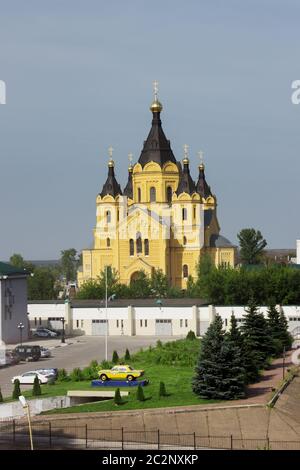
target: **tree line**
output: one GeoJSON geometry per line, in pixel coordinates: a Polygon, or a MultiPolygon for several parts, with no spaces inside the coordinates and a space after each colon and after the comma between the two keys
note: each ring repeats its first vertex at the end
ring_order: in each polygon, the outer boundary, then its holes
{"type": "Polygon", "coordinates": [[[230,322],[230,328],[227,333],[223,328],[223,322],[219,314],[209,327],[201,342],[201,349],[192,384],[193,391],[202,398],[217,399],[237,399],[245,397],[246,385],[258,381],[262,369],[270,365],[272,358],[281,356],[284,351],[290,349],[292,344],[292,338],[288,331],[287,321],[283,313],[277,310],[274,301],[270,303],[267,314],[267,318],[260,312],[257,304],[252,298],[246,309],[246,313],[243,318],[242,325],[238,327],[236,317],[232,314],[230,322]]]}

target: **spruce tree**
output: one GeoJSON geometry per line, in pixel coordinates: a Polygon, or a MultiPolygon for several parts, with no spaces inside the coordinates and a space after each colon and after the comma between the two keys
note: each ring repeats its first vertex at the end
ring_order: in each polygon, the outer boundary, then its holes
{"type": "Polygon", "coordinates": [[[130,353],[127,347],[125,354],[125,358],[124,356],[125,361],[129,361],[131,358],[130,353]]]}
{"type": "Polygon", "coordinates": [[[40,383],[37,375],[36,374],[34,381],[32,393],[32,396],[38,396],[42,394],[41,389],[40,383]]]}
{"type": "Polygon", "coordinates": [[[202,341],[198,363],[195,369],[195,375],[192,382],[192,386],[194,393],[203,398],[216,399],[234,399],[244,397],[245,372],[242,366],[242,356],[240,348],[230,341],[225,341],[225,334],[221,317],[218,314],[215,319],[209,327],[202,341]]]}
{"type": "Polygon", "coordinates": [[[112,357],[112,361],[115,365],[116,364],[119,362],[119,357],[117,351],[114,350],[113,353],[112,357]]]}
{"type": "Polygon", "coordinates": [[[140,384],[137,389],[136,398],[139,401],[145,401],[145,398],[143,388],[140,384]]]}
{"type": "Polygon", "coordinates": [[[259,369],[263,368],[266,364],[266,360],[272,352],[272,341],[269,336],[268,331],[268,325],[266,320],[261,312],[259,312],[258,307],[253,298],[249,302],[248,307],[245,309],[246,313],[243,318],[241,329],[243,337],[244,349],[246,354],[253,358],[256,365],[259,369]]]}
{"type": "Polygon", "coordinates": [[[121,405],[123,402],[120,392],[120,388],[118,388],[115,390],[114,403],[117,405],[121,405]]]}
{"type": "Polygon", "coordinates": [[[12,395],[13,400],[14,399],[18,399],[21,394],[20,386],[20,382],[17,378],[14,382],[14,387],[12,395]]]}
{"type": "Polygon", "coordinates": [[[0,387],[0,403],[3,403],[4,401],[1,389],[0,387]]]}
{"type": "Polygon", "coordinates": [[[280,312],[280,319],[281,335],[281,339],[282,343],[286,350],[288,350],[292,347],[293,339],[292,335],[289,333],[288,328],[288,322],[282,310],[280,312]]]}
{"type": "Polygon", "coordinates": [[[159,397],[166,397],[167,395],[165,384],[164,382],[160,382],[159,387],[159,397]]]}
{"type": "Polygon", "coordinates": [[[259,369],[257,365],[255,355],[252,350],[248,348],[246,344],[244,343],[244,339],[240,329],[237,325],[237,320],[233,312],[230,321],[230,329],[228,333],[226,333],[226,339],[232,342],[235,346],[239,347],[241,354],[241,365],[244,369],[245,375],[245,384],[250,383],[256,381],[259,375],[259,369]]]}

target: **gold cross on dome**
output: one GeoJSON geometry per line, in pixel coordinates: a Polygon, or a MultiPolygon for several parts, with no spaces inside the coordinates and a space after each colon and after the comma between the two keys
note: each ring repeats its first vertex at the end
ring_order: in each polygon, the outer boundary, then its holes
{"type": "Polygon", "coordinates": [[[110,158],[110,160],[112,160],[113,152],[114,150],[112,146],[111,145],[108,149],[108,153],[110,158]]]}
{"type": "Polygon", "coordinates": [[[156,102],[158,99],[158,82],[159,81],[155,80],[154,79],[153,84],[154,98],[156,102]]]}
{"type": "Polygon", "coordinates": [[[183,146],[184,154],[184,158],[188,158],[188,155],[189,145],[185,144],[183,146]]]}
{"type": "Polygon", "coordinates": [[[198,155],[200,160],[200,164],[203,164],[204,162],[204,157],[203,159],[204,153],[202,150],[198,152],[198,155]]]}
{"type": "Polygon", "coordinates": [[[129,163],[131,164],[133,160],[133,154],[131,153],[129,153],[128,156],[129,163]]]}

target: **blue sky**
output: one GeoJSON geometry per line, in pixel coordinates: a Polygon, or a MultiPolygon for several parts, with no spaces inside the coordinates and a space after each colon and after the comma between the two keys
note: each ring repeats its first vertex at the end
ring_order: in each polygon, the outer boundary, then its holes
{"type": "Polygon", "coordinates": [[[51,0],[47,2],[14,0],[0,1],[0,79],[7,83],[7,105],[0,105],[0,151],[1,173],[0,196],[0,259],[8,259],[13,252],[20,252],[28,259],[57,258],[61,249],[72,247],[79,249],[90,246],[95,218],[95,197],[102,187],[107,171],[107,147],[113,145],[117,179],[124,186],[127,176],[127,154],[131,151],[137,160],[151,123],[152,80],[159,80],[160,99],[165,107],[162,116],[163,126],[178,160],[182,158],[182,144],[189,143],[192,174],[197,177],[197,150],[202,149],[205,154],[207,180],[218,197],[218,213],[222,234],[236,243],[236,233],[243,227],[254,227],[261,230],[270,247],[294,247],[296,238],[300,238],[299,198],[300,150],[300,107],[291,103],[291,82],[300,78],[299,41],[300,2],[294,1],[258,0],[156,1],[51,0]]]}

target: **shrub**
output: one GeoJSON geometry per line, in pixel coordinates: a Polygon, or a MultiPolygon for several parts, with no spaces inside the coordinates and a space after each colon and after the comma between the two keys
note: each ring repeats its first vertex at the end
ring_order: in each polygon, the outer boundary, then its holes
{"type": "Polygon", "coordinates": [[[161,340],[158,340],[156,343],[156,347],[158,348],[162,348],[163,346],[161,340]]]}
{"type": "Polygon", "coordinates": [[[14,387],[12,395],[13,400],[14,399],[18,399],[21,394],[20,386],[20,382],[17,378],[14,382],[14,387]]]}
{"type": "Polygon", "coordinates": [[[79,368],[74,368],[70,374],[71,380],[76,382],[84,380],[84,378],[82,370],[79,368]]]}
{"type": "Polygon", "coordinates": [[[120,390],[118,387],[115,391],[114,402],[117,405],[121,405],[123,402],[120,392],[120,390]]]}
{"type": "Polygon", "coordinates": [[[0,403],[3,403],[4,401],[1,390],[1,387],[0,389],[0,403]]]}
{"type": "Polygon", "coordinates": [[[189,340],[194,340],[196,339],[196,335],[195,335],[194,331],[190,330],[187,334],[186,339],[189,340]]]}
{"type": "Polygon", "coordinates": [[[85,367],[82,372],[82,375],[85,380],[90,380],[97,379],[98,377],[98,373],[97,369],[91,368],[93,367],[87,366],[89,367],[85,367]]]}
{"type": "Polygon", "coordinates": [[[70,380],[70,378],[67,373],[66,369],[63,368],[58,370],[58,380],[61,381],[66,381],[70,380]]]}
{"type": "Polygon", "coordinates": [[[130,353],[127,347],[124,358],[126,362],[127,361],[130,361],[131,358],[130,353]]]}
{"type": "Polygon", "coordinates": [[[163,397],[167,396],[167,394],[165,384],[164,382],[160,382],[159,387],[159,397],[163,397]]]}
{"type": "Polygon", "coordinates": [[[119,357],[117,351],[114,350],[113,353],[112,357],[112,361],[115,365],[116,364],[119,362],[119,357]]]}
{"type": "Polygon", "coordinates": [[[32,393],[32,396],[40,396],[42,394],[41,389],[41,388],[38,376],[36,374],[34,381],[32,393]]]}
{"type": "Polygon", "coordinates": [[[110,369],[111,367],[111,363],[109,361],[103,360],[100,365],[98,369],[99,372],[99,369],[110,369]]]}
{"type": "Polygon", "coordinates": [[[136,398],[139,401],[145,401],[145,398],[143,388],[140,384],[137,389],[136,398]]]}

